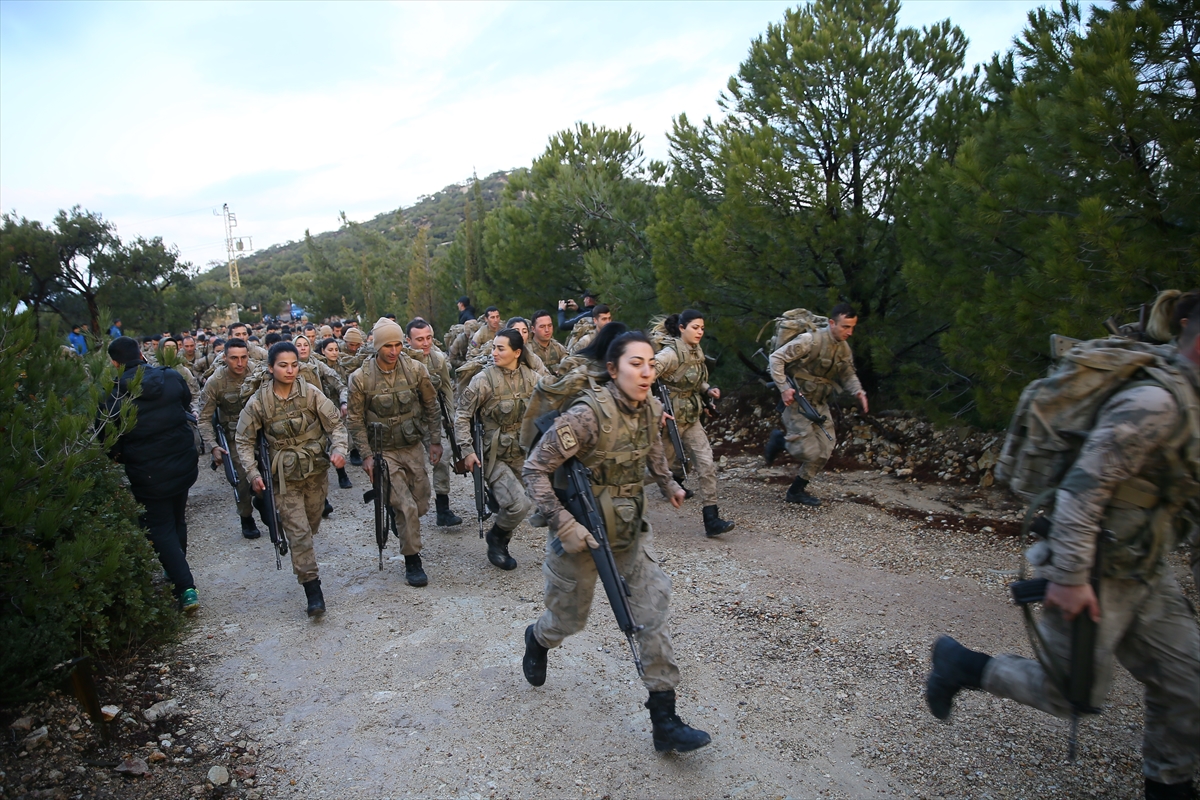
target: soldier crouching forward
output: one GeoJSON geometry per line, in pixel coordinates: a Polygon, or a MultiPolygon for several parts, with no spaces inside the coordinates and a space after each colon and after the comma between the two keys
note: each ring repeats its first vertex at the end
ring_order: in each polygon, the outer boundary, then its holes
{"type": "Polygon", "coordinates": [[[430,463],[436,466],[442,458],[441,431],[436,395],[426,367],[403,353],[403,331],[397,323],[385,317],[378,320],[372,330],[375,352],[350,376],[348,426],[356,448],[363,456],[363,467],[373,481],[376,459],[386,459],[390,481],[388,498],[396,516],[397,534],[402,543],[407,583],[415,587],[424,586],[429,582],[421,561],[420,517],[429,511],[430,481],[425,466],[425,445],[428,445],[430,463]]]}
{"type": "Polygon", "coordinates": [[[610,381],[580,394],[531,451],[522,471],[526,487],[549,523],[552,537],[547,547],[544,565],[546,611],[525,633],[524,677],[537,687],[545,683],[548,651],[585,627],[599,573],[588,547],[597,547],[597,540],[563,506],[553,489],[554,472],[573,456],[591,470],[590,483],[605,522],[617,568],[629,587],[632,616],[643,628],[635,634],[641,650],[656,751],[687,751],[709,744],[709,734],[686,725],[675,713],[675,688],[681,678],[667,627],[671,582],[650,550],[651,529],[645,518],[643,477],[647,469],[673,506],[679,509],[685,492],[670,476],[659,432],[661,405],[648,396],[655,377],[654,349],[643,334],[631,331],[616,338],[607,350],[606,366],[610,381]]]}
{"type": "Polygon", "coordinates": [[[270,454],[274,501],[289,546],[293,571],[306,593],[309,616],[323,614],[325,607],[313,545],[313,538],[319,529],[327,493],[327,473],[330,462],[336,467],[344,466],[348,438],[337,409],[318,387],[311,386],[301,376],[297,349],[289,342],[278,342],[269,349],[267,361],[270,376],[251,397],[241,412],[236,435],[238,457],[245,468],[253,491],[260,495],[266,488],[255,458],[256,436],[261,429],[264,433],[270,454]]]}
{"type": "Polygon", "coordinates": [[[1144,773],[1146,798],[1194,798],[1193,777],[1200,761],[1200,634],[1193,611],[1165,557],[1177,544],[1180,527],[1200,490],[1200,303],[1174,347],[1162,345],[1160,366],[1144,379],[1134,379],[1104,402],[1078,456],[1056,490],[1046,557],[1037,559],[1039,576],[1047,580],[1039,631],[1050,666],[1015,655],[992,656],[967,649],[946,635],[934,643],[925,697],[933,715],[947,720],[959,689],[981,689],[1061,717],[1101,707],[1112,681],[1117,660],[1145,687],[1144,773]],[[1084,687],[1087,708],[1079,709],[1064,696],[1071,688],[1075,618],[1087,614],[1096,625],[1090,687],[1084,687]]]}
{"type": "Polygon", "coordinates": [[[792,378],[819,415],[830,418],[829,401],[839,389],[857,398],[864,413],[868,410],[867,397],[856,374],[848,341],[857,322],[857,312],[848,303],[840,303],[832,309],[827,326],[797,336],[772,353],[769,358],[770,373],[780,391],[785,408],[782,417],[784,431],[772,431],[765,451],[768,466],[784,448],[801,466],[785,497],[785,501],[819,507],[820,500],[807,491],[808,484],[824,467],[836,444],[832,434],[827,435],[802,414],[796,401],[796,392],[787,379],[792,378]]]}

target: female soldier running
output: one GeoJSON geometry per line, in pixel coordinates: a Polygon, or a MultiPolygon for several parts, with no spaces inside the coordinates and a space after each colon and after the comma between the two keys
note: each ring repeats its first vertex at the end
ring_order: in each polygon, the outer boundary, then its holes
{"type": "Polygon", "coordinates": [[[662,405],[648,396],[655,377],[655,355],[651,344],[641,332],[628,332],[614,339],[606,354],[607,383],[584,390],[531,451],[523,472],[524,483],[552,528],[544,565],[546,612],[525,631],[524,677],[535,687],[545,683],[548,650],[585,627],[598,575],[588,548],[597,546],[594,538],[561,504],[553,489],[553,473],[571,457],[576,457],[591,470],[591,482],[617,564],[631,594],[630,603],[635,621],[644,627],[637,635],[644,664],[643,682],[648,689],[655,750],[686,752],[710,743],[709,734],[686,725],[675,713],[675,690],[680,678],[667,625],[671,583],[650,550],[651,529],[645,518],[644,475],[647,469],[673,506],[679,508],[685,495],[668,470],[659,433],[662,405]],[[562,555],[557,554],[554,539],[561,543],[562,555]]]}
{"type": "Polygon", "coordinates": [[[291,342],[278,342],[271,347],[267,360],[269,376],[254,393],[241,412],[235,439],[239,457],[246,469],[252,491],[260,495],[266,489],[255,457],[257,432],[264,430],[270,454],[274,500],[289,547],[294,572],[308,599],[307,613],[311,616],[325,613],[325,607],[313,546],[313,537],[318,531],[327,494],[327,472],[329,465],[344,467],[348,436],[337,409],[320,390],[301,377],[298,350],[291,342]],[[327,445],[331,445],[331,455],[326,456],[327,445]]]}
{"type": "MultiPolygon", "coordinates": [[[[697,311],[689,309],[668,316],[663,323],[669,336],[657,356],[658,378],[670,392],[675,420],[684,449],[698,478],[698,488],[702,507],[705,534],[710,537],[726,533],[734,528],[734,523],[720,519],[716,502],[717,482],[712,450],[701,420],[705,397],[720,399],[720,389],[709,386],[705,356],[699,344],[705,333],[704,317],[697,311]]],[[[677,478],[682,473],[677,471],[682,454],[673,453],[670,467],[677,478]]]]}
{"type": "Polygon", "coordinates": [[[518,566],[507,550],[513,532],[534,506],[526,494],[520,479],[524,458],[519,442],[519,434],[527,403],[538,381],[538,375],[524,360],[526,345],[522,333],[512,328],[497,333],[492,343],[493,365],[485,368],[474,377],[463,392],[456,411],[455,430],[464,455],[460,470],[467,473],[480,464],[493,496],[500,507],[493,525],[486,535],[488,561],[501,569],[510,570],[518,566]],[[482,420],[484,453],[476,453],[473,446],[472,423],[477,410],[482,420]]]}

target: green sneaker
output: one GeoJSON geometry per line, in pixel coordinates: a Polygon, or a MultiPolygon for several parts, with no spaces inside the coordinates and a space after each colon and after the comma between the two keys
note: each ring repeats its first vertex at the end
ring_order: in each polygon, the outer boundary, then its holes
{"type": "Polygon", "coordinates": [[[187,614],[194,614],[199,608],[200,604],[197,590],[194,588],[189,588],[182,593],[179,601],[181,610],[187,614]]]}

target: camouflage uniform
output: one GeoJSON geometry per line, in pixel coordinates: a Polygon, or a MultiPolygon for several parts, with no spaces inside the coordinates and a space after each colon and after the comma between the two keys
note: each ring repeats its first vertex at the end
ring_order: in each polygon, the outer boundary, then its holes
{"type": "MultiPolygon", "coordinates": [[[[1102,574],[1098,593],[1102,616],[1098,624],[1092,704],[1101,706],[1112,683],[1115,659],[1145,686],[1144,774],[1148,779],[1169,785],[1190,781],[1200,761],[1200,636],[1193,613],[1164,557],[1177,544],[1179,509],[1186,499],[1199,494],[1200,452],[1193,436],[1190,454],[1176,442],[1181,431],[1200,430],[1194,395],[1189,414],[1168,391],[1155,384],[1139,383],[1120,391],[1103,406],[1080,454],[1057,491],[1049,540],[1051,556],[1039,569],[1039,575],[1065,587],[1088,583],[1100,532],[1102,574]]],[[[1070,706],[1039,662],[1010,654],[992,658],[983,670],[982,689],[1062,717],[1070,714],[1070,706]]],[[[1058,608],[1046,609],[1040,627],[1051,657],[1062,675],[1069,669],[1072,632],[1058,608]]],[[[1182,365],[1195,382],[1195,366],[1182,365]]]]}
{"type": "Polygon", "coordinates": [[[528,344],[529,350],[540,359],[549,374],[560,375],[559,365],[568,355],[566,348],[556,340],[551,338],[544,347],[537,341],[536,337],[532,337],[528,344]]]}
{"type": "Polygon", "coordinates": [[[240,393],[246,376],[239,378],[233,375],[226,367],[222,367],[206,382],[202,391],[202,403],[199,418],[201,425],[212,423],[215,431],[214,412],[218,410],[230,452],[224,458],[230,458],[239,481],[236,493],[236,504],[239,515],[243,518],[253,517],[251,490],[248,476],[235,445],[237,428],[241,412],[248,398],[240,393]]]}
{"type": "MultiPolygon", "coordinates": [[[[552,475],[569,457],[576,456],[592,470],[592,481],[619,571],[628,584],[634,620],[646,627],[637,635],[645,669],[643,682],[651,692],[674,690],[681,678],[667,627],[671,584],[650,547],[652,531],[645,519],[644,477],[647,468],[665,495],[682,491],[670,476],[659,432],[661,405],[653,399],[635,407],[610,383],[584,392],[543,437],[526,460],[523,475],[527,489],[550,524],[551,535],[574,521],[553,492],[552,475]],[[602,436],[612,441],[599,451],[602,436]],[[602,418],[609,432],[601,432],[602,418]]],[[[555,648],[568,636],[586,627],[598,574],[590,552],[556,554],[548,542],[544,565],[546,610],[534,625],[534,638],[544,647],[555,648]]]]}
{"type": "MultiPolygon", "coordinates": [[[[701,423],[704,398],[710,388],[704,353],[699,345],[688,345],[679,338],[670,338],[656,356],[658,377],[669,389],[678,429],[685,451],[693,463],[693,470],[698,479],[698,494],[701,505],[716,503],[717,486],[716,471],[711,446],[701,423]]],[[[674,474],[680,475],[678,455],[671,446],[669,464],[674,474]]]]}
{"type": "Polygon", "coordinates": [[[337,408],[315,387],[308,384],[303,377],[297,377],[286,400],[279,399],[273,391],[273,380],[267,380],[249,399],[240,415],[235,439],[239,458],[246,467],[249,482],[261,477],[255,457],[257,431],[265,431],[272,462],[274,497],[284,534],[288,541],[293,570],[300,584],[319,578],[317,563],[313,549],[313,538],[319,529],[328,487],[326,474],[330,464],[326,451],[328,442],[333,454],[346,455],[348,439],[337,408]]]}
{"type": "Polygon", "coordinates": [[[390,504],[395,512],[398,535],[402,543],[401,553],[408,557],[421,552],[420,517],[427,513],[430,500],[430,481],[425,467],[426,457],[425,447],[441,443],[441,430],[435,391],[427,368],[401,351],[395,367],[389,371],[382,369],[377,358],[370,358],[350,376],[348,426],[356,449],[366,458],[373,456],[386,459],[391,479],[390,504]],[[381,442],[381,451],[374,446],[381,442]]]}
{"type": "MultiPolygon", "coordinates": [[[[854,396],[863,390],[854,368],[852,352],[847,341],[835,342],[827,326],[795,337],[770,355],[769,368],[772,378],[781,391],[789,387],[786,377],[793,376],[802,392],[820,415],[830,417],[829,402],[838,389],[854,396]]],[[[810,480],[824,467],[836,444],[819,431],[813,423],[801,415],[796,402],[785,408],[782,417],[785,433],[786,448],[790,455],[800,463],[799,478],[810,480]]],[[[825,429],[836,438],[832,424],[826,424],[825,429]]]]}
{"type": "MultiPolygon", "coordinates": [[[[267,350],[252,342],[247,342],[247,350],[249,361],[249,368],[251,373],[263,368],[268,358],[267,350]]],[[[206,381],[214,374],[216,370],[225,365],[224,351],[214,356],[209,362],[201,379],[206,381]]]]}
{"type": "Polygon", "coordinates": [[[527,405],[538,379],[537,374],[522,362],[514,370],[491,365],[473,377],[464,391],[456,412],[455,429],[464,457],[475,455],[480,459],[484,477],[500,507],[496,521],[497,528],[510,534],[532,510],[533,504],[521,483],[524,455],[519,443],[520,428],[527,405]],[[484,453],[476,453],[473,446],[472,426],[477,408],[484,427],[484,453]]]}
{"type": "Polygon", "coordinates": [[[348,391],[345,381],[341,376],[338,371],[328,365],[323,357],[310,355],[309,359],[300,362],[301,374],[311,383],[316,383],[321,387],[327,398],[339,408],[348,401],[348,391]],[[310,374],[315,377],[310,378],[310,374]]]}
{"type": "MultiPolygon", "coordinates": [[[[454,394],[454,384],[451,378],[447,356],[434,347],[428,355],[417,349],[405,349],[405,353],[428,369],[431,382],[436,392],[440,393],[445,403],[448,414],[455,407],[454,394]]],[[[432,468],[434,493],[440,495],[448,495],[450,490],[450,458],[444,457],[432,468]]],[[[440,427],[441,415],[439,407],[438,419],[440,427]]]]}
{"type": "Polygon", "coordinates": [[[478,356],[484,346],[493,341],[497,332],[485,323],[471,336],[469,346],[466,355],[466,359],[469,360],[478,356]]]}

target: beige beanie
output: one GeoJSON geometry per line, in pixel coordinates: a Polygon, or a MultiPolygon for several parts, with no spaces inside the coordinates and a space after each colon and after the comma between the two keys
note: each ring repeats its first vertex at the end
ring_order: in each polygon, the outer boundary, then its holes
{"type": "Polygon", "coordinates": [[[351,328],[345,332],[343,338],[345,342],[353,344],[361,344],[366,340],[359,329],[355,328],[351,328]]]}
{"type": "Polygon", "coordinates": [[[399,343],[403,341],[403,330],[398,323],[386,317],[381,317],[374,325],[372,329],[373,342],[376,348],[392,343],[399,343]]]}
{"type": "Polygon", "coordinates": [[[319,330],[319,335],[321,339],[328,338],[333,336],[332,328],[328,325],[322,325],[319,330]]]}

